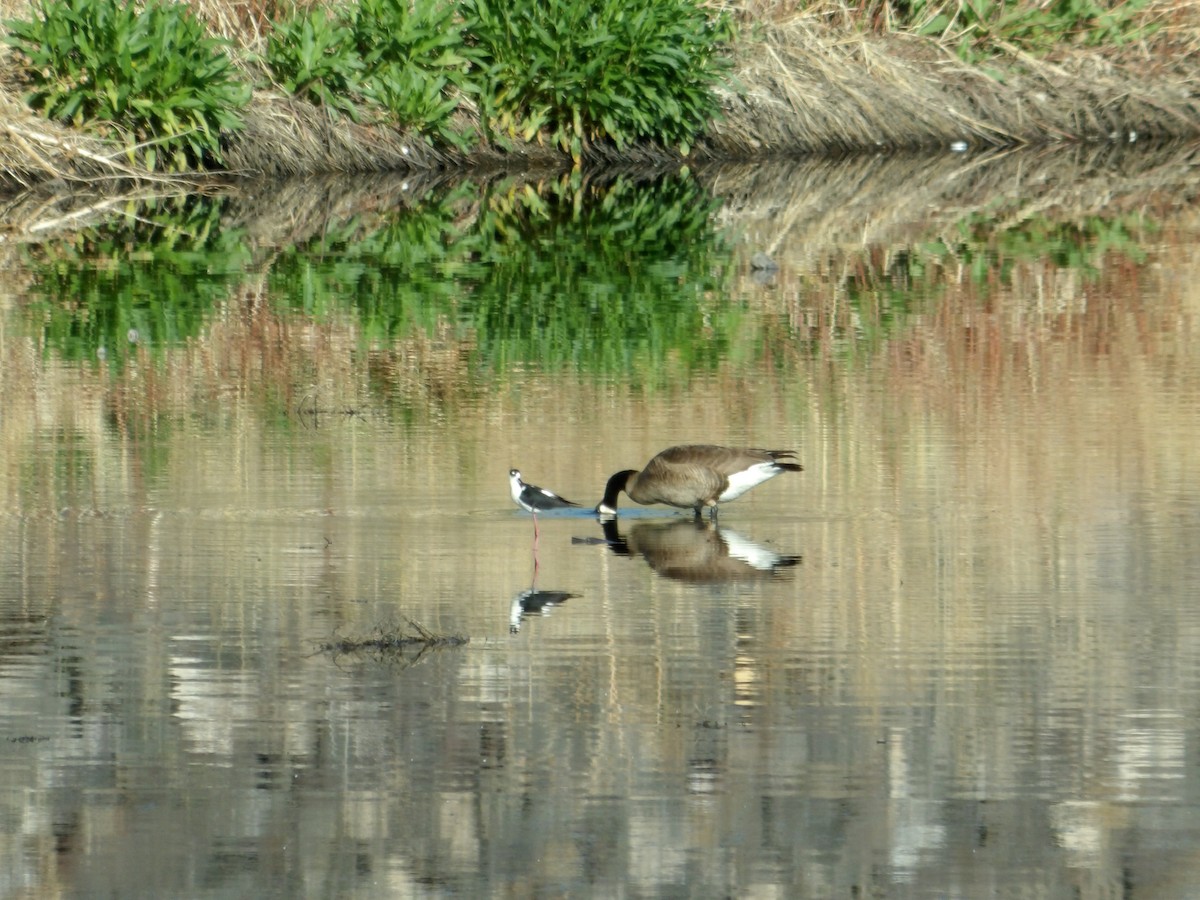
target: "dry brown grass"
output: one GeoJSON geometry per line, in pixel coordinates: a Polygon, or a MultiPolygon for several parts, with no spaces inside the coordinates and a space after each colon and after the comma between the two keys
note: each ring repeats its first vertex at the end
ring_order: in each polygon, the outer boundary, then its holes
{"type": "Polygon", "coordinates": [[[96,182],[108,179],[150,178],[151,174],[129,167],[113,145],[37,116],[21,102],[16,92],[0,87],[0,188],[51,180],[96,182]]]}
{"type": "Polygon", "coordinates": [[[234,172],[257,175],[291,175],[320,172],[361,172],[411,169],[428,170],[445,166],[453,157],[430,146],[422,137],[386,126],[354,123],[304,101],[274,93],[258,92],[244,119],[245,127],[231,142],[225,155],[228,168],[234,172]]]}
{"type": "Polygon", "coordinates": [[[989,68],[1004,72],[1003,82],[956,57],[947,46],[904,33],[874,35],[860,31],[832,30],[815,16],[805,15],[762,27],[754,44],[745,46],[735,75],[739,90],[725,93],[725,120],[715,123],[703,151],[718,158],[940,146],[959,140],[988,145],[1138,138],[1192,136],[1200,132],[1196,93],[1200,69],[1191,53],[1153,62],[1152,56],[1134,65],[1131,51],[1122,59],[1111,59],[1100,53],[1073,51],[1054,62],[1038,60],[1010,46],[1007,57],[989,62],[989,68]]]}

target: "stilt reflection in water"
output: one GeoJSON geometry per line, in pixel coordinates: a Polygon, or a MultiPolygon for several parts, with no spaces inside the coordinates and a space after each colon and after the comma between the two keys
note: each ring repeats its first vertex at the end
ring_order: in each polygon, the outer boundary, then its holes
{"type": "Polygon", "coordinates": [[[531,585],[528,589],[518,592],[512,599],[510,607],[510,633],[519,633],[523,619],[534,616],[546,616],[554,608],[561,605],[570,599],[579,597],[579,594],[563,590],[555,590],[539,589],[537,584],[539,569],[537,551],[535,547],[533,554],[533,572],[531,585]]]}
{"type": "Polygon", "coordinates": [[[515,634],[520,631],[521,623],[525,618],[536,616],[547,616],[553,608],[561,605],[570,599],[581,596],[573,592],[554,590],[538,590],[535,585],[520,592],[513,597],[510,613],[510,632],[515,634]]]}

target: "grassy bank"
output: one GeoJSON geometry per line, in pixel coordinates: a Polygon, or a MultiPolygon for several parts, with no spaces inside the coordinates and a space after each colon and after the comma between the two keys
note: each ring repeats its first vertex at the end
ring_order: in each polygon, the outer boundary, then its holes
{"type": "MultiPolygon", "coordinates": [[[[1195,27],[1182,22],[1137,42],[1092,47],[1064,43],[1048,55],[1036,56],[1014,43],[995,39],[985,43],[986,54],[961,52],[961,37],[924,37],[914,29],[870,31],[846,27],[836,18],[821,21],[808,14],[758,28],[753,45],[743,48],[736,79],[744,89],[724,94],[724,116],[711,125],[703,151],[719,158],[767,154],[854,152],[863,150],[930,147],[943,148],[962,140],[973,146],[1190,137],[1200,133],[1196,86],[1195,27]]],[[[1180,11],[1163,9],[1155,19],[1165,21],[1180,11]]]]}
{"type": "MultiPolygon", "coordinates": [[[[684,156],[712,160],[921,148],[1190,137],[1200,134],[1196,89],[1200,14],[1177,0],[1111,5],[876,3],[856,7],[759,2],[719,10],[707,7],[678,26],[679,15],[698,8],[680,0],[636,32],[626,25],[622,0],[585,7],[564,1],[529,6],[545,19],[512,24],[486,0],[389,5],[389,0],[367,0],[353,5],[286,7],[203,0],[159,16],[185,34],[193,17],[201,34],[190,58],[175,46],[160,59],[129,65],[132,98],[162,90],[161,97],[137,107],[117,90],[96,88],[81,102],[71,93],[89,81],[85,61],[66,74],[47,76],[50,64],[32,48],[51,47],[92,24],[51,15],[38,27],[39,6],[10,0],[0,6],[11,43],[0,57],[0,166],[10,182],[143,177],[186,178],[216,172],[255,175],[453,168],[588,165],[610,161],[670,161],[684,156]],[[158,109],[187,95],[163,126],[158,109]],[[30,96],[51,118],[29,109],[30,96]]],[[[111,33],[144,27],[134,11],[99,26],[111,33]]],[[[80,17],[91,16],[96,3],[56,0],[80,17]]],[[[97,59],[95,70],[118,68],[125,61],[97,59]]]]}

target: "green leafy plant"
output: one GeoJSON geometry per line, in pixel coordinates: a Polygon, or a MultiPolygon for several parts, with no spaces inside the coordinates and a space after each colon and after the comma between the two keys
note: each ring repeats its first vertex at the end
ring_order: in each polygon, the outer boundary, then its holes
{"type": "Polygon", "coordinates": [[[186,5],[168,0],[151,0],[141,7],[118,0],[35,0],[33,18],[6,22],[6,41],[23,55],[25,80],[32,86],[26,101],[46,117],[76,125],[114,123],[103,131],[124,137],[130,156],[151,168],[160,167],[180,171],[220,160],[220,134],[242,126],[238,110],[248,102],[251,89],[238,78],[223,41],[208,35],[186,5]]]}
{"type": "Polygon", "coordinates": [[[343,113],[356,121],[359,117],[356,100],[360,95],[365,64],[355,44],[353,32],[341,19],[329,15],[320,6],[300,11],[276,24],[268,36],[265,63],[282,87],[290,93],[343,113]]]}
{"type": "Polygon", "coordinates": [[[362,0],[356,7],[349,24],[357,50],[364,62],[366,73],[363,80],[363,93],[389,111],[401,125],[415,126],[461,147],[465,142],[453,129],[450,121],[462,95],[476,91],[469,79],[474,54],[465,43],[455,5],[443,0],[362,0]]]}
{"type": "Polygon", "coordinates": [[[728,71],[729,61],[722,48],[732,38],[732,24],[725,13],[715,13],[692,0],[523,0],[461,0],[467,34],[475,43],[483,67],[481,105],[489,125],[508,135],[547,140],[578,159],[592,142],[608,139],[620,149],[635,141],[654,141],[679,147],[686,155],[701,129],[718,113],[718,101],[712,89],[728,71]]]}

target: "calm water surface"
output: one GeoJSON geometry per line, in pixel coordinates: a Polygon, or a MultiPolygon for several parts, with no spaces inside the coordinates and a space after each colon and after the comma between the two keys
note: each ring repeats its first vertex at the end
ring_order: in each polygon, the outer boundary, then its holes
{"type": "MultiPolygon", "coordinates": [[[[441,238],[448,254],[411,217],[283,245],[250,229],[195,260],[175,246],[125,270],[123,243],[99,228],[67,253],[50,242],[11,258],[0,314],[0,896],[428,896],[1195,897],[1200,888],[1200,238],[1185,172],[1162,192],[1139,188],[1085,224],[1079,209],[1003,227],[939,185],[920,194],[934,222],[897,222],[911,194],[809,196],[809,175],[796,171],[764,193],[716,190],[712,209],[661,183],[617,197],[670,213],[637,240],[598,213],[522,217],[441,238]],[[586,505],[598,502],[607,475],[684,440],[794,448],[805,465],[723,508],[719,528],[663,509],[629,508],[607,531],[590,514],[542,516],[536,554],[531,520],[508,499],[508,468],[586,505]],[[469,637],[465,646],[351,649],[353,644],[416,631],[469,637]],[[760,249],[780,263],[776,272],[749,265],[760,249]],[[946,218],[969,222],[948,244],[946,218]]],[[[911,192],[905,173],[827,170],[823,185],[890,184],[911,192]]],[[[475,222],[517,196],[497,190],[490,201],[426,201],[475,222]]]]}

